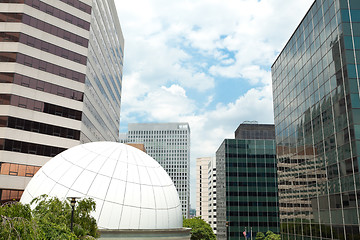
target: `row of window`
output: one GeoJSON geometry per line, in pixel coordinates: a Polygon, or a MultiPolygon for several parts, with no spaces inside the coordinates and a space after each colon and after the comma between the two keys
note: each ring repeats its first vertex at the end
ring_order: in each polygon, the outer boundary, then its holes
{"type": "MultiPolygon", "coordinates": [[[[91,7],[88,5],[78,0],[59,0],[78,9],[89,14],[91,13],[91,7]]],[[[26,3],[28,4],[33,2],[30,0],[0,0],[0,3],[26,3]]],[[[36,1],[35,4],[34,8],[35,7],[40,6],[39,4],[36,4],[38,1],[36,1]]],[[[29,6],[33,6],[32,4],[29,6]]]]}
{"type": "Polygon", "coordinates": [[[81,64],[86,65],[87,61],[87,57],[54,44],[49,43],[31,36],[27,35],[23,33],[11,32],[1,32],[0,35],[0,41],[3,42],[19,42],[30,46],[50,53],[72,61],[77,62],[81,64]]]}
{"type": "Polygon", "coordinates": [[[17,129],[21,129],[26,131],[35,132],[48,135],[54,136],[58,136],[64,138],[74,139],[79,140],[80,138],[80,131],[72,129],[61,127],[43,123],[27,120],[13,117],[5,116],[0,116],[0,127],[7,127],[17,129]]]}
{"type": "MultiPolygon", "coordinates": [[[[252,226],[269,227],[278,227],[278,222],[245,222],[229,221],[229,226],[232,227],[248,226],[252,226]]],[[[229,228],[231,237],[232,236],[236,236],[234,235],[235,233],[237,237],[238,236],[243,235],[242,232],[231,232],[231,227],[230,230],[229,228]]]]}
{"type": "Polygon", "coordinates": [[[22,13],[0,13],[0,22],[21,22],[28,25],[48,33],[64,39],[84,47],[88,47],[88,39],[84,38],[73,33],[65,30],[61,28],[55,26],[43,21],[22,13]]]}
{"type": "Polygon", "coordinates": [[[239,206],[237,207],[246,206],[252,206],[256,207],[257,206],[261,206],[266,207],[264,206],[273,207],[279,206],[277,202],[269,202],[271,201],[265,202],[259,202],[261,201],[256,202],[248,201],[244,202],[238,201],[227,201],[226,204],[228,206],[239,206]]]}
{"type": "Polygon", "coordinates": [[[23,193],[23,190],[5,189],[0,189],[0,204],[10,201],[19,201],[23,193]]]}
{"type": "Polygon", "coordinates": [[[228,215],[231,216],[253,216],[268,217],[266,216],[272,217],[276,217],[278,216],[278,212],[252,212],[236,211],[230,211],[228,215]]]}
{"type": "Polygon", "coordinates": [[[186,134],[189,132],[186,130],[143,130],[136,130],[132,131],[129,131],[129,135],[163,135],[168,136],[168,134],[186,134]]]}
{"type": "Polygon", "coordinates": [[[23,3],[38,9],[43,12],[53,15],[53,16],[68,22],[79,27],[89,31],[90,27],[90,23],[82,19],[72,15],[64,11],[38,0],[23,0],[23,3]]]}
{"type": "MultiPolygon", "coordinates": [[[[276,155],[274,154],[256,154],[252,153],[244,154],[238,153],[240,154],[232,153],[228,153],[227,152],[226,157],[233,158],[245,158],[243,159],[252,158],[260,158],[275,159],[276,157],[276,155]]],[[[274,150],[273,152],[275,152],[274,150]]]]}
{"type": "Polygon", "coordinates": [[[9,163],[0,162],[0,174],[6,175],[19,176],[31,177],[35,175],[35,173],[42,167],[38,166],[25,165],[21,164],[9,163]]]}
{"type": "Polygon", "coordinates": [[[1,150],[24,153],[29,154],[33,154],[42,156],[53,157],[57,155],[67,149],[58,147],[31,143],[27,142],[18,141],[9,139],[0,139],[0,150],[1,150]]]}
{"type": "Polygon", "coordinates": [[[301,203],[303,204],[297,203],[279,203],[280,207],[296,208],[310,208],[311,206],[311,204],[307,204],[301,203]]]}
{"type": "Polygon", "coordinates": [[[263,191],[256,192],[252,192],[248,191],[240,192],[227,191],[227,196],[252,196],[267,197],[265,196],[269,197],[273,197],[277,196],[277,192],[261,192],[263,191]]]}
{"type": "Polygon", "coordinates": [[[88,5],[78,0],[59,0],[61,1],[76,8],[89,14],[91,13],[91,6],[88,5]]]}
{"type": "Polygon", "coordinates": [[[83,102],[83,97],[84,93],[57,85],[47,82],[39,80],[22,75],[15,73],[4,73],[0,72],[0,83],[12,83],[30,88],[61,96],[83,102]]]}
{"type": "Polygon", "coordinates": [[[24,108],[41,112],[49,114],[77,120],[81,120],[82,113],[83,112],[72,109],[56,105],[27,98],[15,95],[5,94],[0,94],[0,105],[10,105],[24,108]]]}
{"type": "Polygon", "coordinates": [[[227,176],[232,177],[263,177],[274,178],[278,175],[275,173],[263,173],[259,172],[255,173],[249,172],[229,172],[228,171],[227,176]]]}
{"type": "Polygon", "coordinates": [[[227,182],[227,186],[231,186],[244,187],[248,186],[251,187],[251,186],[258,187],[276,187],[277,185],[277,183],[275,182],[241,182],[235,181],[237,182],[227,182]]]}
{"type": "Polygon", "coordinates": [[[248,163],[240,162],[231,162],[227,163],[227,166],[230,167],[247,168],[276,168],[276,162],[274,159],[274,163],[260,163],[246,162],[248,163]]]}
{"type": "Polygon", "coordinates": [[[44,2],[37,0],[1,0],[0,3],[24,3],[29,6],[39,9],[41,11],[54,16],[68,22],[73,24],[86,30],[90,30],[90,23],[83,20],[66,12],[47,4],[44,2]]]}
{"type": "Polygon", "coordinates": [[[56,75],[76,81],[83,83],[85,82],[85,74],[74,71],[42,60],[25,55],[20,53],[10,52],[0,52],[0,61],[3,62],[15,62],[37,69],[51,73],[56,75]]]}

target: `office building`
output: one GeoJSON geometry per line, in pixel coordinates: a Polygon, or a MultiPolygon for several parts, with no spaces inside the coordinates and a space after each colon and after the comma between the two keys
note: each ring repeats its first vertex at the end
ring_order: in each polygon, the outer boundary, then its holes
{"type": "Polygon", "coordinates": [[[10,0],[0,2],[0,201],[19,199],[27,184],[36,171],[52,157],[68,148],[82,143],[101,140],[118,141],[124,41],[113,0],[44,0],[10,0]]]}
{"type": "Polygon", "coordinates": [[[238,239],[243,236],[243,231],[250,232],[254,237],[258,231],[264,233],[270,230],[277,234],[280,231],[279,220],[277,188],[277,173],[275,139],[268,138],[267,136],[274,136],[274,125],[270,124],[259,124],[255,123],[244,123],[240,125],[236,132],[236,136],[241,138],[229,139],[225,139],[220,146],[216,153],[216,205],[217,239],[221,240],[230,239],[238,239]]]}
{"type": "Polygon", "coordinates": [[[208,222],[208,212],[209,208],[208,207],[209,202],[208,201],[209,197],[208,174],[208,164],[211,158],[209,157],[204,157],[200,158],[197,158],[196,161],[196,215],[197,217],[201,217],[204,221],[208,222]]]}
{"type": "Polygon", "coordinates": [[[178,192],[182,207],[182,215],[188,218],[189,214],[190,194],[190,185],[189,181],[190,177],[190,128],[188,123],[128,123],[128,131],[126,139],[121,142],[136,143],[140,143],[144,144],[146,152],[157,161],[164,168],[171,178],[178,192]]]}
{"type": "Polygon", "coordinates": [[[272,71],[276,138],[279,172],[279,197],[282,234],[283,239],[359,239],[360,218],[359,220],[360,182],[359,168],[360,138],[359,62],[360,56],[360,2],[356,0],[315,0],[309,10],[272,66],[272,71]]]}
{"type": "Polygon", "coordinates": [[[209,213],[209,181],[208,176],[209,168],[208,170],[209,162],[210,160],[211,162],[211,157],[202,157],[196,159],[196,215],[197,217],[201,217],[204,221],[208,222],[209,221],[208,217],[209,213]]]}
{"type": "Polygon", "coordinates": [[[216,158],[212,156],[208,164],[208,170],[209,168],[208,175],[208,182],[209,190],[208,206],[209,210],[208,211],[208,222],[212,228],[215,234],[217,233],[217,229],[216,212],[217,214],[216,207],[216,158]]]}

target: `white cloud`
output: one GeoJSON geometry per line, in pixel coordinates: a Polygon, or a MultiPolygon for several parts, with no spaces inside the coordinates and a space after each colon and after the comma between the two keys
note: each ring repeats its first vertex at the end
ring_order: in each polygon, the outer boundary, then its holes
{"type": "MultiPolygon", "coordinates": [[[[192,134],[191,139],[192,145],[191,160],[193,165],[196,157],[213,155],[224,138],[230,138],[239,124],[246,120],[256,120],[263,124],[273,122],[270,66],[291,35],[311,4],[314,0],[226,0],[187,0],[177,1],[155,0],[115,0],[125,40],[125,53],[122,98],[121,121],[122,126],[130,122],[156,122],[189,121],[192,134]],[[254,87],[250,89],[238,89],[246,94],[231,97],[237,101],[229,102],[217,98],[217,88],[232,87],[226,85],[228,78],[246,81],[254,87]]],[[[194,208],[194,196],[192,196],[192,203],[194,208]]]]}
{"type": "MultiPolygon", "coordinates": [[[[150,92],[143,93],[140,97],[135,98],[131,97],[123,99],[123,105],[127,107],[122,107],[121,115],[122,121],[129,122],[129,121],[136,122],[140,120],[143,121],[154,122],[158,121],[162,122],[171,121],[178,121],[181,117],[192,114],[195,109],[195,104],[191,99],[187,98],[185,90],[178,85],[173,85],[169,87],[162,86],[156,89],[153,88],[150,92]],[[141,116],[141,119],[134,119],[133,115],[137,116],[141,116]]],[[[136,92],[138,88],[137,84],[133,85],[129,84],[126,90],[130,92],[136,92]]]]}

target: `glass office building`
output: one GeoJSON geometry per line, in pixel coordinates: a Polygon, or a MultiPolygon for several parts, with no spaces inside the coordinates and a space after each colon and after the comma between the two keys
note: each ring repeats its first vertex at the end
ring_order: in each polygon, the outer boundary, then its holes
{"type": "Polygon", "coordinates": [[[38,169],[54,156],[66,149],[82,143],[96,141],[118,141],[120,111],[124,41],[114,2],[112,0],[3,0],[0,3],[0,203],[10,200],[19,199],[28,182],[38,169]]]}
{"type": "Polygon", "coordinates": [[[360,239],[359,229],[360,185],[359,165],[360,149],[360,101],[359,97],[360,23],[360,0],[316,0],[313,4],[272,66],[273,89],[278,167],[281,232],[283,239],[360,239]]]}
{"type": "Polygon", "coordinates": [[[256,124],[241,124],[236,133],[244,132],[246,137],[242,139],[225,139],[216,152],[216,186],[217,190],[216,194],[217,228],[217,239],[221,240],[230,239],[236,240],[242,238],[244,230],[255,238],[256,232],[261,232],[266,233],[269,229],[275,233],[279,233],[279,221],[277,179],[276,155],[275,151],[276,147],[274,139],[260,139],[262,134],[267,135],[274,136],[274,125],[256,124]],[[248,131],[254,131],[259,134],[252,134],[248,131]],[[259,130],[265,126],[266,130],[259,130]],[[251,139],[253,137],[258,139],[251,139]]]}

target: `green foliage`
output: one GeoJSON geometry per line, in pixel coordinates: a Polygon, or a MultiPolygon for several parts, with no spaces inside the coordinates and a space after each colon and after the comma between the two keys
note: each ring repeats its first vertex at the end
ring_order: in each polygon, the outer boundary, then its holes
{"type": "Polygon", "coordinates": [[[256,236],[255,240],[280,240],[281,238],[279,234],[276,234],[271,231],[267,231],[265,235],[261,232],[258,232],[256,236]]]}
{"type": "Polygon", "coordinates": [[[87,198],[78,201],[74,213],[74,224],[73,233],[70,232],[71,216],[72,209],[68,201],[60,201],[57,197],[49,198],[45,195],[44,195],[32,200],[31,204],[35,203],[36,207],[33,211],[34,218],[39,222],[39,226],[43,229],[46,235],[46,239],[76,239],[81,237],[90,236],[97,238],[99,235],[96,220],[89,213],[95,210],[95,204],[94,200],[87,198]]]}
{"type": "Polygon", "coordinates": [[[67,200],[61,202],[57,197],[49,198],[45,195],[44,195],[34,199],[31,203],[37,206],[31,212],[30,205],[18,203],[6,204],[0,207],[0,213],[2,222],[0,226],[0,240],[5,239],[37,239],[41,240],[54,239],[68,239],[72,240],[79,239],[91,239],[98,238],[99,236],[96,220],[90,216],[90,212],[95,210],[95,202],[91,199],[83,199],[77,202],[74,213],[74,231],[71,233],[70,226],[72,208],[67,200]]]}
{"type": "Polygon", "coordinates": [[[208,223],[207,223],[199,217],[193,217],[195,218],[187,219],[183,219],[183,226],[192,229],[190,233],[191,233],[191,240],[216,240],[216,237],[212,229],[208,223]]]}
{"type": "Polygon", "coordinates": [[[95,211],[96,205],[96,204],[93,199],[88,198],[82,200],[78,202],[78,205],[74,213],[74,232],[75,232],[77,236],[86,236],[86,235],[98,238],[101,235],[99,235],[96,221],[91,215],[90,217],[90,212],[95,211]]]}
{"type": "Polygon", "coordinates": [[[29,205],[24,205],[20,203],[16,202],[10,202],[6,203],[0,207],[1,224],[0,225],[0,239],[41,239],[42,234],[37,227],[37,223],[33,219],[31,215],[31,210],[29,205]]]}
{"type": "Polygon", "coordinates": [[[264,233],[260,232],[259,231],[256,235],[256,236],[255,240],[264,240],[265,238],[265,237],[264,233]]]}
{"type": "Polygon", "coordinates": [[[281,238],[279,234],[276,234],[271,231],[267,231],[266,234],[265,239],[263,240],[280,240],[281,238]]]}

